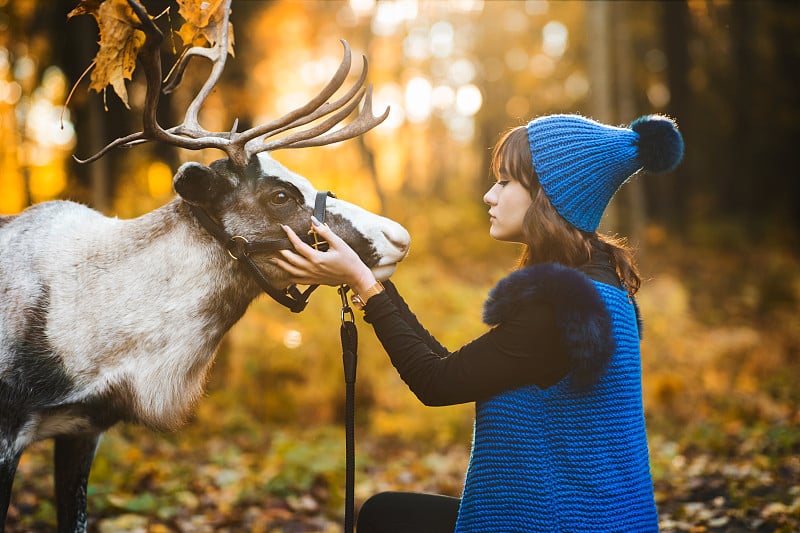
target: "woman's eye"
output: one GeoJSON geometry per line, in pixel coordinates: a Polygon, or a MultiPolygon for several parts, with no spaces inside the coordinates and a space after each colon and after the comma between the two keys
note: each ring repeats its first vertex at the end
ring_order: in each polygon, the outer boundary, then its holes
{"type": "Polygon", "coordinates": [[[506,186],[509,182],[509,180],[499,180],[495,183],[498,185],[502,187],[506,186]]]}
{"type": "Polygon", "coordinates": [[[277,191],[272,194],[269,201],[273,204],[280,205],[284,204],[289,201],[290,197],[286,192],[282,191],[277,191]]]}

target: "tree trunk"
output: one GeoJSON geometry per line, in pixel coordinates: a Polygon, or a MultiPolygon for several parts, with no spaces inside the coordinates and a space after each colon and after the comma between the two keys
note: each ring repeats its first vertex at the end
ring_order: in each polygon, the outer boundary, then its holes
{"type": "MultiPolygon", "coordinates": [[[[589,111],[592,118],[604,123],[610,123],[614,120],[612,90],[613,70],[610,45],[611,39],[610,25],[611,21],[611,5],[606,2],[588,2],[586,8],[588,42],[592,43],[588,51],[588,69],[591,82],[591,89],[589,105],[589,111]]],[[[600,224],[600,231],[615,232],[618,225],[618,215],[616,206],[612,202],[606,209],[605,214],[600,224]]]]}
{"type": "MultiPolygon", "coordinates": [[[[668,114],[676,119],[683,132],[691,131],[690,95],[687,75],[690,68],[687,41],[691,31],[688,4],[682,0],[663,3],[662,32],[662,38],[668,62],[667,71],[667,82],[670,95],[668,114]]],[[[667,177],[650,180],[651,200],[648,204],[653,214],[673,232],[686,236],[689,222],[688,200],[693,192],[692,182],[689,178],[691,172],[686,165],[681,165],[667,177]]]]}
{"type": "Polygon", "coordinates": [[[732,136],[738,146],[746,149],[733,150],[731,154],[737,174],[731,181],[728,188],[730,192],[730,204],[722,207],[727,211],[731,208],[739,213],[742,231],[749,237],[754,237],[754,191],[752,185],[754,177],[760,171],[755,165],[752,151],[757,144],[754,134],[753,100],[755,94],[753,80],[761,78],[757,76],[758,67],[754,55],[755,40],[753,34],[757,10],[748,2],[736,1],[731,3],[731,22],[730,43],[733,54],[733,63],[730,79],[734,86],[732,107],[734,111],[732,136]]]}
{"type": "MultiPolygon", "coordinates": [[[[615,43],[615,55],[617,71],[617,106],[621,122],[628,122],[634,119],[637,114],[637,108],[634,90],[635,84],[633,73],[633,63],[631,55],[632,43],[630,31],[629,4],[625,2],[618,2],[613,4],[613,18],[616,38],[615,43]]],[[[639,179],[635,179],[623,187],[622,198],[627,208],[624,223],[620,222],[620,227],[623,233],[629,236],[631,244],[637,248],[641,256],[645,251],[645,243],[643,237],[646,220],[646,203],[642,184],[639,179]]]]}

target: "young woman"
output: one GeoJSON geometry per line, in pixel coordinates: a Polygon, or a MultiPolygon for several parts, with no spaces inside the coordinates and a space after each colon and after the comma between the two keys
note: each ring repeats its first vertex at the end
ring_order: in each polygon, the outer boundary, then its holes
{"type": "Polygon", "coordinates": [[[477,404],[473,445],[462,498],[397,492],[374,495],[361,508],[357,525],[360,533],[467,531],[515,532],[530,531],[642,532],[659,530],[653,494],[641,394],[640,323],[634,296],[641,283],[631,252],[613,239],[597,234],[600,217],[617,189],[640,169],[659,173],[673,169],[683,157],[683,140],[673,120],[655,114],[637,119],[627,129],[608,126],[577,115],[551,115],[536,119],[505,134],[494,149],[492,169],[497,181],[483,197],[490,215],[490,234],[494,239],[525,244],[519,267],[491,290],[482,312],[489,331],[452,353],[435,340],[415,318],[391,282],[380,284],[352,250],[324,225],[316,229],[331,244],[328,252],[317,252],[285,228],[296,249],[275,261],[299,283],[348,284],[401,377],[425,405],[477,404]]]}

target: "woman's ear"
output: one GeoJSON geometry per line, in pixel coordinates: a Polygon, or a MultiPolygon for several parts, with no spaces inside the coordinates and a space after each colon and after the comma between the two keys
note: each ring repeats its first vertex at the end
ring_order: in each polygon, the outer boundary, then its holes
{"type": "Polygon", "coordinates": [[[194,162],[187,162],[180,167],[173,178],[173,185],[176,192],[190,204],[201,206],[207,206],[213,203],[223,195],[233,189],[234,185],[228,177],[221,175],[210,167],[194,162]]]}

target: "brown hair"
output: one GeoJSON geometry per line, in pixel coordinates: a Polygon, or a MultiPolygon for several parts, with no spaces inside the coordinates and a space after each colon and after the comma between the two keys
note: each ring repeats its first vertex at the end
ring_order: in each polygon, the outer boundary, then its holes
{"type": "Polygon", "coordinates": [[[525,215],[523,223],[524,249],[518,264],[518,268],[544,262],[555,262],[574,267],[582,266],[590,261],[594,246],[610,254],[618,275],[630,294],[635,294],[640,287],[641,281],[633,254],[623,239],[592,232],[581,231],[568,222],[558,213],[541,187],[533,165],[526,126],[519,126],[508,131],[500,138],[492,153],[491,168],[494,175],[518,181],[530,192],[532,203],[525,215]]]}

